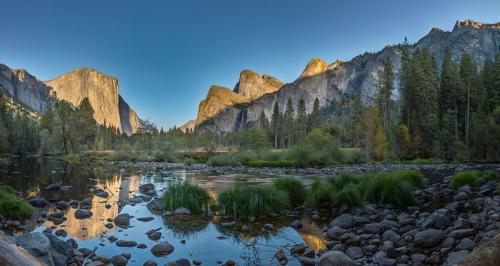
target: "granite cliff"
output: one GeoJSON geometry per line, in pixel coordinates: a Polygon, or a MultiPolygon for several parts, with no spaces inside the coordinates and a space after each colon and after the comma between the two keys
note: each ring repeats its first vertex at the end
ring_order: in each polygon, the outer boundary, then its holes
{"type": "MultiPolygon", "coordinates": [[[[395,81],[395,89],[393,97],[398,99],[400,86],[398,77],[401,64],[401,56],[400,49],[395,45],[388,45],[379,52],[362,54],[346,62],[336,61],[329,64],[320,59],[312,59],[307,65],[302,73],[294,82],[283,85],[275,91],[241,101],[227,102],[221,106],[216,99],[211,99],[211,104],[220,107],[211,111],[210,116],[204,117],[204,112],[199,111],[195,131],[200,132],[234,132],[255,122],[263,110],[268,120],[271,116],[274,102],[278,101],[280,110],[284,110],[285,105],[289,98],[296,104],[301,97],[306,101],[306,112],[311,112],[315,98],[318,98],[321,106],[340,100],[343,96],[356,93],[361,93],[363,100],[366,104],[371,104],[377,94],[376,81],[378,72],[386,58],[392,61],[394,67],[395,81]]],[[[426,48],[432,53],[439,65],[443,58],[446,49],[450,49],[453,59],[458,61],[464,52],[470,53],[478,65],[482,64],[486,58],[493,58],[500,49],[500,23],[488,24],[466,20],[457,22],[451,32],[449,32],[434,28],[416,43],[410,46],[411,50],[426,48]]]]}
{"type": "Polygon", "coordinates": [[[90,68],[80,68],[48,81],[40,81],[25,70],[11,69],[5,65],[0,64],[0,91],[25,107],[37,113],[42,114],[50,108],[53,104],[59,100],[65,100],[76,106],[86,97],[88,98],[95,111],[94,117],[99,124],[104,124],[113,126],[117,128],[122,132],[130,135],[136,132],[139,126],[139,119],[137,115],[123,99],[119,94],[117,79],[106,75],[90,68]]]}

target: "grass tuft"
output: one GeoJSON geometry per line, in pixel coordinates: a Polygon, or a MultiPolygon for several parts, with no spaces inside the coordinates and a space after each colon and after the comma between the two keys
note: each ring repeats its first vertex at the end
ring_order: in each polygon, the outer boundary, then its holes
{"type": "Polygon", "coordinates": [[[303,204],[305,199],[306,190],[303,184],[300,180],[295,179],[291,177],[281,177],[276,179],[273,184],[276,189],[286,192],[288,196],[291,206],[295,207],[303,204]]]}
{"type": "Polygon", "coordinates": [[[31,206],[22,199],[17,197],[13,193],[13,189],[7,186],[0,186],[0,215],[8,219],[22,219],[30,217],[33,210],[31,206]]]}
{"type": "Polygon", "coordinates": [[[335,188],[333,184],[329,182],[325,181],[320,181],[316,180],[311,186],[310,192],[306,200],[306,205],[310,207],[319,208],[328,208],[332,206],[334,196],[335,188]]]}
{"type": "Polygon", "coordinates": [[[239,185],[231,189],[226,190],[219,195],[218,201],[222,211],[226,214],[236,218],[253,217],[258,217],[267,215],[274,212],[280,212],[289,207],[289,202],[287,193],[272,186],[245,186],[239,185]]]}
{"type": "Polygon", "coordinates": [[[343,207],[352,209],[353,208],[362,206],[362,202],[361,195],[357,186],[353,184],[348,184],[340,191],[334,194],[333,199],[333,205],[337,208],[343,208],[343,207]]]}
{"type": "Polygon", "coordinates": [[[164,194],[161,200],[167,210],[174,210],[178,208],[183,207],[188,209],[194,214],[201,214],[204,210],[208,210],[212,199],[207,191],[199,186],[188,181],[181,182],[177,182],[169,185],[164,194]]]}
{"type": "Polygon", "coordinates": [[[397,207],[403,208],[416,202],[413,196],[413,187],[411,183],[393,174],[380,173],[374,175],[368,179],[363,185],[364,199],[369,202],[376,203],[387,203],[392,204],[397,207]]]}
{"type": "Polygon", "coordinates": [[[409,183],[413,186],[415,187],[422,188],[424,184],[423,176],[419,171],[413,170],[401,170],[393,173],[394,176],[408,182],[409,183]]]}
{"type": "Polygon", "coordinates": [[[452,179],[449,185],[455,189],[459,188],[466,185],[473,186],[475,185],[477,181],[478,173],[477,171],[463,171],[455,174],[452,179]]]}

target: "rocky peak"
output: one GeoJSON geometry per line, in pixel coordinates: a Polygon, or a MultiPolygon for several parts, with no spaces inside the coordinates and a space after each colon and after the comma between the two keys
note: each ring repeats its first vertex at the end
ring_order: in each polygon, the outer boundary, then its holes
{"type": "Polygon", "coordinates": [[[85,98],[88,98],[95,112],[94,116],[97,122],[103,125],[112,126],[129,135],[135,132],[139,126],[137,115],[119,95],[118,80],[114,77],[109,76],[103,73],[87,67],[83,67],[64,74],[52,80],[45,81],[45,84],[51,88],[51,95],[60,100],[65,100],[76,106],[85,98]]]}
{"type": "Polygon", "coordinates": [[[196,120],[190,120],[178,128],[180,131],[184,133],[189,132],[193,132],[196,124],[196,120]]]}
{"type": "Polygon", "coordinates": [[[478,22],[471,20],[467,20],[461,21],[457,20],[454,27],[454,31],[459,29],[469,27],[469,28],[482,29],[500,29],[500,22],[489,24],[478,22]]]}
{"type": "Polygon", "coordinates": [[[333,70],[343,65],[344,62],[340,60],[337,59],[336,61],[328,65],[327,69],[329,70],[333,70]]]}
{"type": "Polygon", "coordinates": [[[283,83],[277,79],[273,77],[265,75],[261,76],[257,73],[251,70],[243,70],[240,74],[240,78],[238,83],[235,88],[235,92],[248,99],[255,99],[265,94],[270,93],[276,91],[282,87],[283,83]]]}
{"type": "Polygon", "coordinates": [[[328,66],[326,62],[321,59],[317,58],[314,58],[309,61],[306,67],[298,79],[302,79],[308,77],[315,76],[325,72],[326,71],[328,66]]]}
{"type": "Polygon", "coordinates": [[[227,107],[232,106],[239,103],[243,103],[247,101],[247,99],[241,95],[230,90],[229,88],[214,85],[210,87],[210,88],[206,99],[200,102],[197,119],[196,120],[197,125],[201,123],[207,119],[212,117],[227,107]]]}

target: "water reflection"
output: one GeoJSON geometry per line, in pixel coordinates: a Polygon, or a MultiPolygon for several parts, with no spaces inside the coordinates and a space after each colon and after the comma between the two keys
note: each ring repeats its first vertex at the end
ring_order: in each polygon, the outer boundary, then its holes
{"type": "MultiPolygon", "coordinates": [[[[216,265],[218,261],[234,260],[240,265],[278,265],[277,261],[273,260],[273,254],[279,249],[290,249],[294,244],[304,243],[317,250],[324,248],[325,243],[321,236],[322,225],[316,224],[307,219],[301,219],[305,227],[298,231],[287,226],[295,218],[291,217],[269,218],[252,223],[227,224],[232,220],[225,220],[220,217],[162,217],[151,213],[146,207],[146,202],[133,203],[134,198],[141,195],[138,191],[139,185],[153,182],[159,195],[170,183],[182,180],[190,180],[206,188],[213,197],[239,183],[271,183],[275,176],[234,175],[216,175],[194,171],[166,171],[148,175],[144,169],[126,169],[126,171],[107,166],[74,166],[55,161],[33,163],[21,162],[0,175],[0,181],[28,194],[32,197],[41,196],[53,203],[45,210],[50,213],[59,211],[55,209],[55,202],[60,201],[81,200],[87,197],[91,199],[93,216],[88,219],[75,219],[73,208],[63,211],[67,220],[54,228],[62,228],[69,234],[63,240],[71,238],[77,240],[79,247],[92,249],[97,246],[97,255],[111,256],[125,252],[132,253],[132,261],[127,265],[142,265],[146,260],[151,259],[162,265],[169,261],[181,258],[198,259],[205,265],[216,265]],[[168,241],[176,247],[174,253],[167,258],[155,258],[149,250],[158,241],[168,241]],[[135,217],[130,220],[131,227],[126,229],[106,229],[107,219],[113,218],[122,213],[127,213],[135,217]],[[145,244],[148,248],[144,249],[134,248],[121,248],[107,239],[110,235],[122,240],[133,240],[140,244],[145,244]],[[60,183],[71,187],[69,191],[44,191],[45,186],[53,183],[60,183]],[[90,192],[92,187],[99,187],[109,192],[109,198],[105,199],[95,196],[90,192]],[[158,229],[162,234],[161,240],[156,241],[148,239],[145,233],[152,229],[158,229]],[[277,230],[273,232],[267,232],[263,230],[264,223],[272,223],[277,230]],[[140,217],[152,217],[152,221],[142,222],[136,219],[140,217]],[[242,225],[246,226],[249,230],[242,230],[242,225]],[[130,202],[121,206],[119,202],[130,202]]],[[[52,222],[46,221],[34,230],[42,231],[46,228],[55,226],[52,222]]],[[[300,265],[296,259],[289,257],[289,265],[300,265]]]]}

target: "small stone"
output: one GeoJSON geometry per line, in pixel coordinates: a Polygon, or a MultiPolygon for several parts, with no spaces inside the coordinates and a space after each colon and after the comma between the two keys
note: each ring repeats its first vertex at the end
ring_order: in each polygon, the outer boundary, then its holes
{"type": "Polygon", "coordinates": [[[128,262],[128,259],[125,257],[121,255],[116,255],[111,258],[111,263],[115,266],[126,266],[128,262]]]}
{"type": "Polygon", "coordinates": [[[172,245],[167,242],[164,242],[156,244],[151,248],[152,255],[159,257],[166,256],[172,253],[175,249],[173,245],[172,245]]]}

